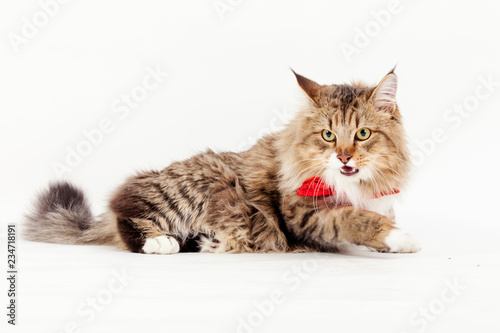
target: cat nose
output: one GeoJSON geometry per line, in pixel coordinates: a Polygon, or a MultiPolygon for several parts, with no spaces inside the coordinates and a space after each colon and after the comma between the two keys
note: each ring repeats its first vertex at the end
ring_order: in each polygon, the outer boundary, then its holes
{"type": "Polygon", "coordinates": [[[341,155],[337,155],[337,157],[343,164],[347,164],[352,157],[353,156],[348,154],[345,154],[341,155]]]}

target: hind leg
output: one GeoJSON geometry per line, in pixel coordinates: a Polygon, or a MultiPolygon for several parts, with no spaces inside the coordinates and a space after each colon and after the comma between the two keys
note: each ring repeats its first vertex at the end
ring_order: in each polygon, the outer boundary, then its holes
{"type": "Polygon", "coordinates": [[[118,218],[117,225],[120,236],[127,249],[133,252],[152,254],[169,254],[178,253],[180,249],[179,243],[173,236],[167,235],[160,230],[151,220],[134,218],[118,218]]]}

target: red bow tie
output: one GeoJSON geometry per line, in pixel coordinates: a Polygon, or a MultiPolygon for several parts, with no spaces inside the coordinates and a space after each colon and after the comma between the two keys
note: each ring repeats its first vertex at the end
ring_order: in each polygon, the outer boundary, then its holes
{"type": "MultiPolygon", "coordinates": [[[[297,196],[303,196],[318,197],[335,195],[337,194],[333,186],[329,186],[325,184],[324,180],[318,177],[313,177],[308,179],[307,179],[297,191],[297,196]]],[[[372,197],[373,199],[378,198],[389,195],[397,194],[400,192],[398,189],[394,189],[390,192],[386,193],[381,193],[372,197]]]]}

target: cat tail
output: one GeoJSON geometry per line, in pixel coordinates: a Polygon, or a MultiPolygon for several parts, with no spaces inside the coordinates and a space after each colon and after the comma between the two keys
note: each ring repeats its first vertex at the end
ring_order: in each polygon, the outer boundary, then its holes
{"type": "Polygon", "coordinates": [[[75,186],[67,182],[57,182],[50,184],[48,189],[40,194],[35,202],[31,213],[27,215],[23,228],[23,235],[25,239],[33,241],[51,243],[88,245],[92,244],[99,245],[120,245],[121,243],[116,224],[116,218],[109,213],[101,215],[97,219],[93,215],[83,192],[75,186]]]}

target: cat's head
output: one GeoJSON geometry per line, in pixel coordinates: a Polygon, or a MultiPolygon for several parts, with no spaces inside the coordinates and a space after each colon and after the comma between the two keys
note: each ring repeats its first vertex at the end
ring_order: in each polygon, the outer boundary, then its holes
{"type": "Polygon", "coordinates": [[[388,191],[403,186],[408,174],[409,157],[404,129],[400,112],[396,103],[397,77],[392,70],[375,87],[361,84],[321,85],[294,72],[298,83],[308,99],[307,105],[300,110],[295,118],[281,134],[278,141],[281,153],[283,188],[296,189],[309,177],[321,177],[330,185],[335,186],[337,192],[348,192],[354,186],[360,188],[366,196],[388,191]]]}

